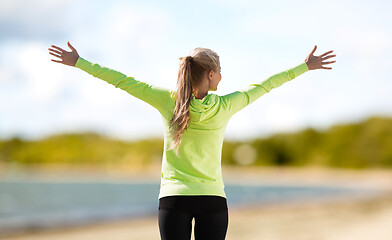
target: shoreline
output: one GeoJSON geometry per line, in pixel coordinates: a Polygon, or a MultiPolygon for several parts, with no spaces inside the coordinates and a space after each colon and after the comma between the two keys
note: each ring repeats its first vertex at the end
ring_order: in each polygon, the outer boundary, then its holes
{"type": "MultiPolygon", "coordinates": [[[[222,175],[224,183],[244,183],[255,182],[283,184],[294,182],[300,184],[348,184],[355,187],[359,181],[371,187],[392,188],[392,169],[362,169],[358,170],[321,167],[271,167],[261,166],[257,167],[247,166],[228,166],[224,165],[222,168],[222,175]]],[[[63,168],[59,166],[47,166],[27,168],[19,168],[11,170],[4,170],[0,171],[0,180],[14,179],[18,180],[57,181],[75,179],[78,181],[95,181],[93,180],[120,182],[124,181],[145,182],[160,182],[160,177],[161,165],[152,165],[148,167],[123,171],[119,169],[111,168],[63,168]]]]}

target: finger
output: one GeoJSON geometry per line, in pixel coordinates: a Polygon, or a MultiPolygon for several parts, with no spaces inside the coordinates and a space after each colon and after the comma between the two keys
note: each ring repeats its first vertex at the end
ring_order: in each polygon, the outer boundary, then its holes
{"type": "Polygon", "coordinates": [[[333,69],[329,67],[325,67],[321,66],[322,69],[333,69]]]}
{"type": "Polygon", "coordinates": [[[63,58],[63,55],[61,54],[57,54],[50,52],[48,53],[50,54],[57,57],[62,58],[63,58]]]}
{"type": "Polygon", "coordinates": [[[72,51],[76,52],[76,49],[68,42],[70,41],[67,42],[69,47],[72,51]]]}
{"type": "Polygon", "coordinates": [[[333,52],[333,50],[329,51],[319,56],[322,57],[326,55],[328,55],[328,54],[333,52]]]}
{"type": "Polygon", "coordinates": [[[61,54],[63,53],[54,49],[48,48],[50,51],[60,54],[61,54]]]}
{"type": "Polygon", "coordinates": [[[59,58],[62,58],[62,56],[55,54],[51,52],[48,53],[59,58]]]}
{"type": "Polygon", "coordinates": [[[62,61],[51,59],[51,61],[61,63],[63,63],[63,61],[62,61]]]}
{"type": "Polygon", "coordinates": [[[335,57],[337,55],[331,55],[329,56],[328,56],[324,58],[322,58],[322,61],[328,59],[332,57],[335,57]]]}
{"type": "Polygon", "coordinates": [[[314,55],[313,54],[316,50],[317,49],[317,45],[315,45],[310,55],[314,55]]]}
{"type": "Polygon", "coordinates": [[[330,64],[335,62],[337,61],[331,61],[327,62],[322,62],[322,64],[330,64]]]}
{"type": "Polygon", "coordinates": [[[65,50],[54,45],[52,45],[50,46],[61,51],[62,52],[67,52],[65,50]]]}

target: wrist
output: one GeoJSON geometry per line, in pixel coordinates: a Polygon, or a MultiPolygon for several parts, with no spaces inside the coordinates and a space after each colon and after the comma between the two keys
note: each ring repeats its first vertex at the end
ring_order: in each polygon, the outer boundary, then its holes
{"type": "Polygon", "coordinates": [[[75,61],[73,66],[76,67],[76,66],[78,62],[81,57],[79,56],[77,56],[76,61],[75,61]]]}
{"type": "Polygon", "coordinates": [[[305,62],[307,66],[308,70],[313,70],[313,69],[309,63],[310,62],[306,61],[305,62]]]}

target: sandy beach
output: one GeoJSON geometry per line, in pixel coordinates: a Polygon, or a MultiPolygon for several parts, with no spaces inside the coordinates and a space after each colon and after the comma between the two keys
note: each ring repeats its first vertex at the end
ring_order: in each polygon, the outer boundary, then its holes
{"type": "MultiPolygon", "coordinates": [[[[312,239],[325,240],[360,240],[364,239],[388,240],[392,239],[392,232],[390,228],[392,224],[392,172],[383,170],[360,171],[313,169],[267,168],[260,169],[234,168],[225,167],[222,172],[226,182],[242,182],[251,184],[255,182],[271,184],[313,184],[323,185],[338,184],[363,188],[380,189],[380,194],[355,198],[341,198],[332,200],[286,204],[258,205],[251,205],[233,208],[229,208],[229,225],[226,239],[231,240],[281,239],[302,240],[312,239]]],[[[114,222],[97,224],[66,229],[50,230],[22,234],[18,236],[11,236],[0,238],[10,240],[60,240],[67,239],[78,240],[135,239],[160,239],[157,216],[131,220],[123,220],[114,222]]],[[[144,173],[144,177],[156,174],[157,168],[148,173],[144,173]]],[[[137,173],[133,177],[137,178],[137,173]]]]}

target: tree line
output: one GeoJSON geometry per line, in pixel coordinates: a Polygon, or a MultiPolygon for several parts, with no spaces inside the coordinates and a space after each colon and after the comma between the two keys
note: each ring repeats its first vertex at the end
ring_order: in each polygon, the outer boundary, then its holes
{"type": "MultiPolygon", "coordinates": [[[[224,141],[222,152],[222,165],[274,166],[308,166],[312,165],[342,168],[392,168],[392,118],[375,116],[358,123],[340,124],[335,125],[324,131],[309,128],[293,133],[280,133],[267,137],[238,142],[230,141],[224,141]]],[[[161,164],[163,148],[163,139],[158,138],[128,142],[110,138],[93,132],[86,132],[82,133],[62,134],[53,135],[36,141],[26,141],[16,137],[6,140],[0,140],[0,166],[15,163],[22,165],[47,164],[87,165],[94,166],[109,164],[113,166],[123,167],[146,166],[153,164],[161,164]]]]}

